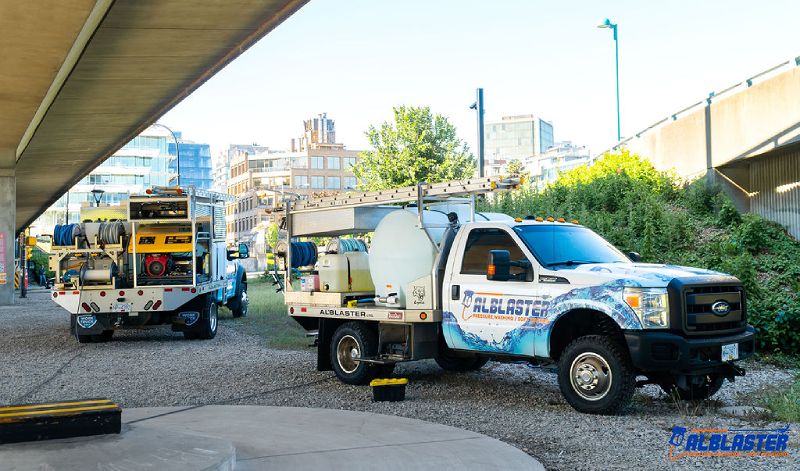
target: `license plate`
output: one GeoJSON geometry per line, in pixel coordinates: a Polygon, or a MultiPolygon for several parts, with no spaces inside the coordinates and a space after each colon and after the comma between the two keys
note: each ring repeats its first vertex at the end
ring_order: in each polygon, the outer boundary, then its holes
{"type": "Polygon", "coordinates": [[[721,357],[722,361],[729,361],[738,359],[738,343],[723,345],[722,348],[722,353],[721,357]]]}
{"type": "Polygon", "coordinates": [[[112,307],[113,312],[130,312],[131,310],[131,304],[129,303],[114,303],[112,307]]]}

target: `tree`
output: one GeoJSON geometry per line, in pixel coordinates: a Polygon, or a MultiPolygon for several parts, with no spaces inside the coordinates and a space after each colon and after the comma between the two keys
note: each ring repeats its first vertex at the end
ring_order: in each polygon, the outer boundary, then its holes
{"type": "Polygon", "coordinates": [[[524,166],[522,162],[518,159],[514,159],[508,162],[507,168],[507,172],[509,176],[516,177],[527,175],[528,172],[526,171],[524,166]]]}
{"type": "Polygon", "coordinates": [[[429,107],[400,106],[394,108],[394,123],[385,122],[378,128],[371,125],[366,133],[372,149],[361,153],[359,162],[352,169],[359,182],[359,188],[363,190],[375,190],[414,185],[423,181],[431,183],[472,177],[475,172],[475,159],[464,142],[457,137],[455,127],[441,114],[432,114],[429,107]]]}

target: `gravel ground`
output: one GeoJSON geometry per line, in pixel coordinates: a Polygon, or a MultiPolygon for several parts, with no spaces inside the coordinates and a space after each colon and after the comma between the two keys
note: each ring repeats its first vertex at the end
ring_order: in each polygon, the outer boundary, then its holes
{"type": "Polygon", "coordinates": [[[668,442],[673,425],[710,428],[775,428],[784,426],[755,418],[747,420],[720,417],[715,410],[722,405],[755,405],[764,389],[789,382],[795,372],[758,363],[749,364],[748,376],[726,384],[714,400],[697,406],[674,403],[651,385],[637,391],[632,409],[624,416],[605,417],[580,414],[571,409],[561,397],[553,374],[526,366],[490,363],[479,372],[465,374],[445,373],[432,362],[420,362],[399,366],[397,371],[410,379],[405,403],[372,403],[370,388],[343,385],[329,372],[315,372],[315,356],[311,349],[300,352],[267,348],[260,338],[234,330],[229,319],[222,319],[218,336],[212,341],[187,341],[164,326],[155,330],[118,332],[111,343],[79,345],[68,333],[67,315],[43,293],[33,293],[13,307],[0,307],[0,404],[33,402],[105,396],[127,407],[211,404],[251,404],[349,409],[411,417],[468,429],[503,440],[538,458],[548,469],[696,468],[798,469],[800,454],[799,424],[792,424],[789,458],[683,458],[672,463],[668,458],[668,442]]]}

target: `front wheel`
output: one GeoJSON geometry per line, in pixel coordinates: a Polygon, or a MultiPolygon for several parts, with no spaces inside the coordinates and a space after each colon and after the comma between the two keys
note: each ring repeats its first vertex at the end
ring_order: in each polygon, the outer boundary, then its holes
{"type": "Polygon", "coordinates": [[[231,311],[234,318],[246,317],[248,312],[249,300],[247,293],[247,284],[243,283],[241,290],[238,294],[235,302],[231,311]]]}
{"type": "Polygon", "coordinates": [[[619,413],[630,403],[635,387],[635,375],[628,356],[623,346],[617,341],[606,336],[590,335],[576,339],[567,346],[560,358],[558,378],[561,392],[569,404],[579,412],[608,415],[619,413]]]}
{"type": "Polygon", "coordinates": [[[669,381],[659,383],[659,385],[666,394],[672,396],[673,394],[681,400],[687,401],[696,400],[704,400],[709,398],[718,392],[723,384],[725,378],[720,375],[708,375],[702,378],[702,382],[695,384],[690,384],[687,388],[679,387],[673,382],[669,381]]]}

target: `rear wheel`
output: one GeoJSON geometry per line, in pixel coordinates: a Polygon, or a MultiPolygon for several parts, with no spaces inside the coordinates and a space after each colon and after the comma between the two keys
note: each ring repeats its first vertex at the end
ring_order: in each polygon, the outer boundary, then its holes
{"type": "Polygon", "coordinates": [[[635,375],[626,351],[620,342],[606,336],[591,335],[577,338],[567,346],[560,357],[558,379],[561,392],[571,406],[580,412],[596,414],[615,414],[621,411],[630,403],[635,387],[635,375]]]}
{"type": "Polygon", "coordinates": [[[199,297],[192,301],[189,309],[196,309],[199,313],[199,318],[196,325],[184,330],[184,336],[188,339],[213,339],[217,333],[218,321],[218,307],[212,295],[207,294],[199,297]]]}
{"type": "Polygon", "coordinates": [[[360,385],[367,384],[377,376],[390,374],[394,365],[379,365],[359,361],[358,358],[372,357],[377,353],[378,345],[377,333],[364,324],[357,322],[349,322],[342,325],[334,332],[330,346],[331,365],[337,377],[346,384],[360,385]]]}

